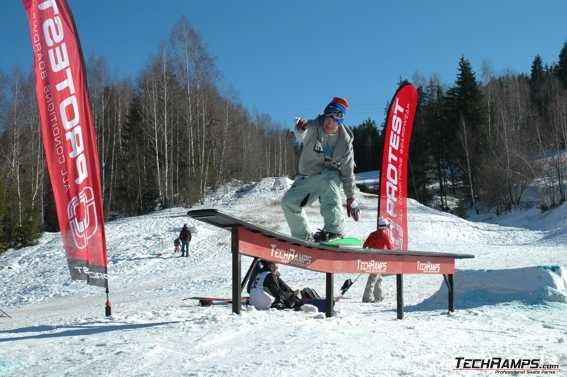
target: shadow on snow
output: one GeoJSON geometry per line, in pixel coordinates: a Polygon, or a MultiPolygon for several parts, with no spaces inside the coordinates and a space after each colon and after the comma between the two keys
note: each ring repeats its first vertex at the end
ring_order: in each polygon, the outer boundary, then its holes
{"type": "Polygon", "coordinates": [[[144,324],[127,324],[119,325],[97,324],[96,323],[90,324],[70,326],[51,326],[43,325],[27,327],[10,330],[0,331],[0,336],[6,334],[13,334],[40,333],[40,334],[25,336],[17,336],[5,338],[0,338],[0,343],[33,339],[45,339],[62,337],[85,336],[107,332],[118,331],[133,330],[166,325],[178,322],[171,321],[169,322],[164,322],[144,324]]]}

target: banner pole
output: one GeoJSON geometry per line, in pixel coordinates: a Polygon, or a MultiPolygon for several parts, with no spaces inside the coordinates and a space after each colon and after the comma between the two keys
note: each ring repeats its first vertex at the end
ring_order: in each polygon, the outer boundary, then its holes
{"type": "Polygon", "coordinates": [[[106,317],[110,317],[112,314],[111,303],[109,297],[109,287],[108,282],[107,267],[105,267],[105,277],[106,275],[105,284],[106,298],[105,311],[105,315],[106,317]]]}

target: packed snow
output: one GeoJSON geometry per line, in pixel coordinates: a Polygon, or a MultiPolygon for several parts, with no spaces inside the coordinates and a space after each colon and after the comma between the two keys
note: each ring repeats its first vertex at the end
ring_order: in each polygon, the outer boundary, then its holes
{"type": "MultiPolygon", "coordinates": [[[[475,254],[476,258],[457,261],[456,286],[456,312],[447,314],[447,292],[441,276],[404,275],[405,319],[396,320],[395,277],[384,277],[385,300],[375,305],[360,302],[367,277],[362,275],[336,307],[336,316],[327,319],[322,313],[283,311],[258,311],[244,306],[241,316],[232,314],[230,306],[199,307],[189,296],[231,296],[230,232],[187,218],[187,208],[169,209],[142,216],[111,221],[106,225],[113,317],[104,318],[105,290],[70,280],[59,234],[44,234],[35,246],[6,252],[0,258],[0,376],[358,376],[432,376],[495,375],[494,371],[477,372],[458,370],[456,358],[539,358],[543,363],[560,365],[554,375],[567,375],[567,204],[543,214],[536,210],[523,211],[504,217],[472,222],[408,201],[410,244],[412,250],[475,254]],[[186,222],[194,232],[188,259],[173,253],[173,240],[186,222]]],[[[213,207],[278,232],[289,233],[280,205],[280,198],[292,182],[286,178],[268,178],[254,184],[232,183],[210,193],[202,208],[213,207]]],[[[358,224],[348,218],[346,233],[364,238],[376,227],[377,196],[358,193],[362,211],[358,224]]],[[[281,266],[281,275],[293,288],[311,287],[324,294],[324,274],[281,266]]],[[[322,225],[317,204],[306,209],[314,230],[322,225]]],[[[345,278],[357,279],[355,275],[336,275],[336,290],[345,278]]],[[[252,259],[243,256],[243,271],[252,259]]]]}

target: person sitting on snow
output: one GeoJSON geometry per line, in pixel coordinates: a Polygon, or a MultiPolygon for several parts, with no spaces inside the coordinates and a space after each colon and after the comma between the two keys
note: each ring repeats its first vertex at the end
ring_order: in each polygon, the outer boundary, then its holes
{"type": "Polygon", "coordinates": [[[299,297],[299,292],[292,289],[282,280],[279,273],[277,264],[264,260],[259,260],[256,267],[252,273],[247,289],[249,293],[249,303],[258,310],[266,310],[271,308],[282,309],[298,309],[303,303],[299,297]]]}
{"type": "MultiPolygon", "coordinates": [[[[374,249],[380,249],[391,250],[392,248],[391,236],[389,231],[390,227],[390,222],[386,219],[380,216],[378,220],[378,228],[376,233],[373,233],[373,237],[367,239],[363,246],[365,248],[370,247],[369,244],[374,249]]],[[[362,299],[364,303],[380,302],[384,299],[381,286],[382,280],[382,274],[369,274],[369,275],[362,299]]]]}

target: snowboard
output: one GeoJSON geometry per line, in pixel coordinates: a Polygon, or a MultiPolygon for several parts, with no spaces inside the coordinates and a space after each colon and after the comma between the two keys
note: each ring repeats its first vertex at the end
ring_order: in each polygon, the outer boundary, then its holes
{"type": "MultiPolygon", "coordinates": [[[[193,296],[183,300],[198,300],[198,306],[225,305],[233,303],[231,298],[214,297],[193,296]]],[[[241,303],[248,306],[249,301],[249,297],[241,297],[241,303]]]]}
{"type": "MultiPolygon", "coordinates": [[[[207,297],[202,297],[198,298],[188,298],[198,300],[198,305],[204,307],[216,305],[228,305],[232,304],[232,299],[215,297],[211,298],[207,297]]],[[[326,299],[308,299],[310,300],[305,300],[305,304],[300,307],[307,306],[305,311],[311,311],[326,312],[326,299]],[[308,310],[312,308],[316,308],[316,310],[308,310]]],[[[249,305],[248,296],[241,299],[243,305],[249,305]]],[[[335,302],[340,301],[340,297],[336,297],[335,302]]],[[[290,308],[284,310],[294,310],[290,308]]],[[[298,310],[303,310],[302,308],[298,310]]]]}
{"type": "MultiPolygon", "coordinates": [[[[318,299],[305,299],[304,304],[298,309],[307,312],[315,312],[315,311],[323,313],[326,311],[327,307],[326,299],[322,298],[318,299]]],[[[228,305],[232,304],[232,299],[228,298],[214,297],[190,297],[183,300],[198,300],[198,305],[204,307],[216,305],[228,305]]],[[[241,303],[244,305],[249,305],[249,297],[242,297],[241,303]]],[[[336,303],[345,297],[341,296],[335,297],[334,302],[336,303]]],[[[284,309],[287,310],[293,310],[291,309],[284,309]]]]}
{"type": "Polygon", "coordinates": [[[339,238],[327,241],[321,242],[320,243],[321,245],[329,247],[346,247],[361,248],[363,244],[362,240],[356,237],[352,237],[348,236],[347,237],[339,238]]]}

